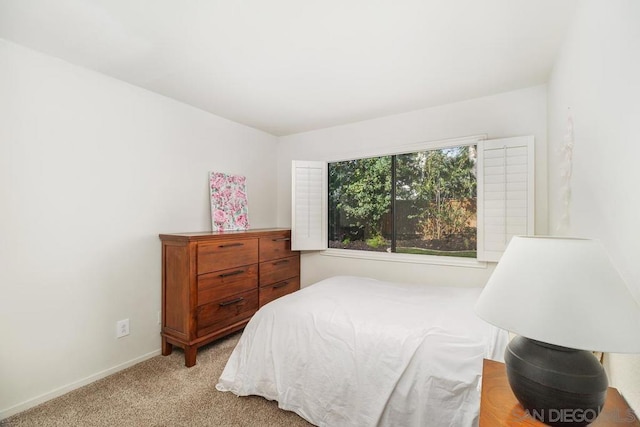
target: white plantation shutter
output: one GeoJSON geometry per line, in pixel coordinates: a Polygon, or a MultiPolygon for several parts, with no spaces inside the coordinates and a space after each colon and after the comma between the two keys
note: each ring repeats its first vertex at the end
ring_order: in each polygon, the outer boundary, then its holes
{"type": "Polygon", "coordinates": [[[327,248],[327,168],[327,163],[323,161],[292,161],[292,250],[323,250],[327,248]]]}
{"type": "Polygon", "coordinates": [[[478,159],[477,192],[478,196],[477,213],[477,231],[478,235],[477,260],[482,261],[498,261],[509,241],[515,235],[534,235],[534,138],[530,136],[481,141],[478,145],[478,159]]]}

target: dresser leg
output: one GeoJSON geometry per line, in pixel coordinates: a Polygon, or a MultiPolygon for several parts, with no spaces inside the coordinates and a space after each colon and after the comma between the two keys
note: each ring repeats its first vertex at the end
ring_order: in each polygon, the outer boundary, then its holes
{"type": "Polygon", "coordinates": [[[184,351],[185,355],[185,366],[187,367],[191,367],[195,365],[196,361],[197,348],[198,347],[185,345],[184,351]]]}
{"type": "Polygon", "coordinates": [[[163,356],[167,356],[171,354],[172,353],[173,345],[168,342],[167,341],[164,335],[161,339],[161,348],[162,354],[163,356]]]}

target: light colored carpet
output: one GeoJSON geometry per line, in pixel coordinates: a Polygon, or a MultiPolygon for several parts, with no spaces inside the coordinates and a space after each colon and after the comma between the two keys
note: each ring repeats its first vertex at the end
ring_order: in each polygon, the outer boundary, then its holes
{"type": "Polygon", "coordinates": [[[216,391],[215,385],[232,350],[240,337],[240,332],[201,348],[198,352],[196,366],[189,368],[184,367],[184,353],[176,348],[170,356],[157,356],[141,363],[9,418],[0,422],[2,426],[183,426],[275,426],[312,426],[297,414],[279,409],[276,403],[257,396],[237,397],[231,393],[216,391]]]}

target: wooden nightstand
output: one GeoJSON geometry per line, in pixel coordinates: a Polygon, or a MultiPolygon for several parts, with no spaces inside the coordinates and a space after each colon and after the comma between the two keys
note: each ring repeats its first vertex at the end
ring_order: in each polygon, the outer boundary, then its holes
{"type": "MultiPolygon", "coordinates": [[[[514,396],[509,385],[504,364],[485,359],[483,365],[483,371],[479,427],[520,426],[546,426],[541,422],[535,419],[533,415],[527,413],[514,396]]],[[[640,427],[640,422],[633,411],[615,388],[609,388],[604,407],[601,413],[590,426],[596,427],[615,426],[640,427]]]]}

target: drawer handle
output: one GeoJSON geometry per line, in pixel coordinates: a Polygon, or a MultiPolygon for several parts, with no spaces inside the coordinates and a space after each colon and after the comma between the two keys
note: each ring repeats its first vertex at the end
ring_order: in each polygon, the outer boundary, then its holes
{"type": "Polygon", "coordinates": [[[231,272],[227,273],[219,274],[219,277],[222,278],[223,278],[240,274],[244,273],[244,270],[238,270],[231,272]]]}
{"type": "Polygon", "coordinates": [[[289,260],[287,259],[283,260],[281,260],[273,263],[272,265],[276,266],[277,265],[285,264],[289,263],[289,260]]]}
{"type": "Polygon", "coordinates": [[[288,237],[286,238],[273,238],[272,240],[273,242],[282,241],[289,241],[292,239],[288,237]]]}
{"type": "Polygon", "coordinates": [[[290,283],[285,281],[285,282],[280,283],[273,286],[272,289],[276,289],[284,287],[288,285],[290,283]]]}
{"type": "Polygon", "coordinates": [[[225,302],[219,303],[219,306],[222,307],[227,306],[238,303],[244,300],[244,297],[240,297],[233,300],[225,302]]]}
{"type": "Polygon", "coordinates": [[[243,243],[232,243],[230,244],[225,244],[219,245],[219,248],[223,248],[234,247],[242,246],[245,244],[243,243]]]}

